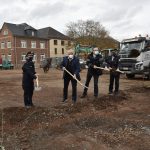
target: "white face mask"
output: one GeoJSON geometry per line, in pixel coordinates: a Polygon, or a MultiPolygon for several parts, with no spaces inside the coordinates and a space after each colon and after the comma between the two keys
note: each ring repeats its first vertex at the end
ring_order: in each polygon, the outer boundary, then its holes
{"type": "Polygon", "coordinates": [[[99,51],[94,51],[94,54],[97,55],[99,54],[99,51]]]}
{"type": "Polygon", "coordinates": [[[67,56],[71,59],[73,58],[73,55],[71,54],[67,56]]]}

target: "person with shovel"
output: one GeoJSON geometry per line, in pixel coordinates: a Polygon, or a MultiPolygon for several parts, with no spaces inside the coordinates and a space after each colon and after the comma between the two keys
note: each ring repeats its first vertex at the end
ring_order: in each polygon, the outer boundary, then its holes
{"type": "Polygon", "coordinates": [[[79,59],[75,56],[74,55],[74,51],[72,49],[68,49],[70,50],[67,50],[67,56],[63,57],[63,60],[61,64],[62,69],[64,70],[63,75],[64,83],[63,94],[63,98],[62,102],[66,102],[68,97],[68,89],[69,83],[71,80],[72,88],[72,100],[73,104],[75,104],[77,99],[77,81],[76,79],[80,80],[80,76],[79,71],[80,73],[80,68],[79,59]]]}
{"type": "Polygon", "coordinates": [[[109,95],[113,94],[113,90],[114,80],[115,82],[115,88],[114,93],[115,95],[118,94],[119,88],[119,80],[121,71],[117,70],[119,67],[119,60],[120,58],[115,50],[113,52],[112,50],[111,56],[108,56],[108,58],[106,58],[107,67],[110,68],[110,73],[109,88],[109,93],[107,94],[111,94],[109,95]]]}
{"type": "MultiPolygon", "coordinates": [[[[91,79],[93,76],[94,80],[94,97],[97,98],[98,96],[98,80],[100,75],[102,75],[102,70],[100,69],[95,68],[98,67],[99,67],[103,65],[103,60],[102,56],[99,52],[99,50],[96,46],[91,53],[91,54],[88,55],[87,62],[86,61],[88,68],[86,80],[85,86],[87,86],[88,87],[91,79]]],[[[82,95],[81,98],[85,98],[87,95],[88,88],[86,88],[85,87],[82,95]]]]}
{"type": "Polygon", "coordinates": [[[22,68],[23,72],[22,85],[22,87],[24,91],[24,104],[26,108],[29,108],[33,106],[32,99],[34,88],[34,80],[37,78],[35,74],[36,74],[35,69],[35,68],[34,64],[32,60],[33,60],[34,53],[30,51],[26,54],[26,61],[23,66],[22,68]]]}

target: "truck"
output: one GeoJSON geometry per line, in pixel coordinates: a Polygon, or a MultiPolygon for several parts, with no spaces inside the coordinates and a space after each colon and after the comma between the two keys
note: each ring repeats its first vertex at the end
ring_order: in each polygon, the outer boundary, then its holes
{"type": "Polygon", "coordinates": [[[136,74],[137,75],[144,75],[144,77],[146,77],[150,79],[150,39],[147,35],[146,37],[138,36],[140,37],[131,38],[122,40],[122,41],[120,44],[119,54],[120,58],[120,65],[119,69],[122,71],[124,71],[128,79],[129,78],[134,78],[136,74]]]}

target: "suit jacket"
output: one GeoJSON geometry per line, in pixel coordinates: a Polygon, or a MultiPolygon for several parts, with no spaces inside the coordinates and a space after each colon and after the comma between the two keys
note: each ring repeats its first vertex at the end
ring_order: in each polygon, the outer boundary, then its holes
{"type": "MultiPolygon", "coordinates": [[[[75,74],[78,80],[80,80],[80,73],[79,75],[80,71],[80,67],[79,60],[75,55],[71,61],[71,66],[73,76],[75,74]]],[[[64,56],[66,57],[63,57],[63,60],[61,64],[61,67],[65,67],[66,69],[67,65],[67,64],[69,60],[68,61],[68,56],[64,56]]],[[[67,72],[65,71],[64,70],[63,78],[66,76],[67,72]]]]}
{"type": "Polygon", "coordinates": [[[106,59],[107,67],[110,67],[116,69],[119,67],[119,61],[120,57],[116,55],[117,56],[110,56],[106,59]]]}
{"type": "Polygon", "coordinates": [[[93,68],[95,64],[97,67],[101,67],[103,63],[103,59],[101,55],[100,54],[96,55],[96,57],[93,56],[93,53],[91,53],[90,55],[89,53],[86,64],[88,65],[88,73],[92,74],[93,75],[102,75],[102,70],[93,68]]]}

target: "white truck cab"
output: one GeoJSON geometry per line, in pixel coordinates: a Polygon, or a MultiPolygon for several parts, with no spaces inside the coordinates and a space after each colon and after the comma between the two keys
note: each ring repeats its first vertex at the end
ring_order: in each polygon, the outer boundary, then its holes
{"type": "Polygon", "coordinates": [[[133,78],[136,74],[141,74],[147,76],[149,79],[150,77],[150,38],[146,37],[135,37],[137,38],[126,39],[121,42],[120,47],[119,56],[120,54],[120,70],[125,72],[127,77],[129,78],[133,78]]]}

